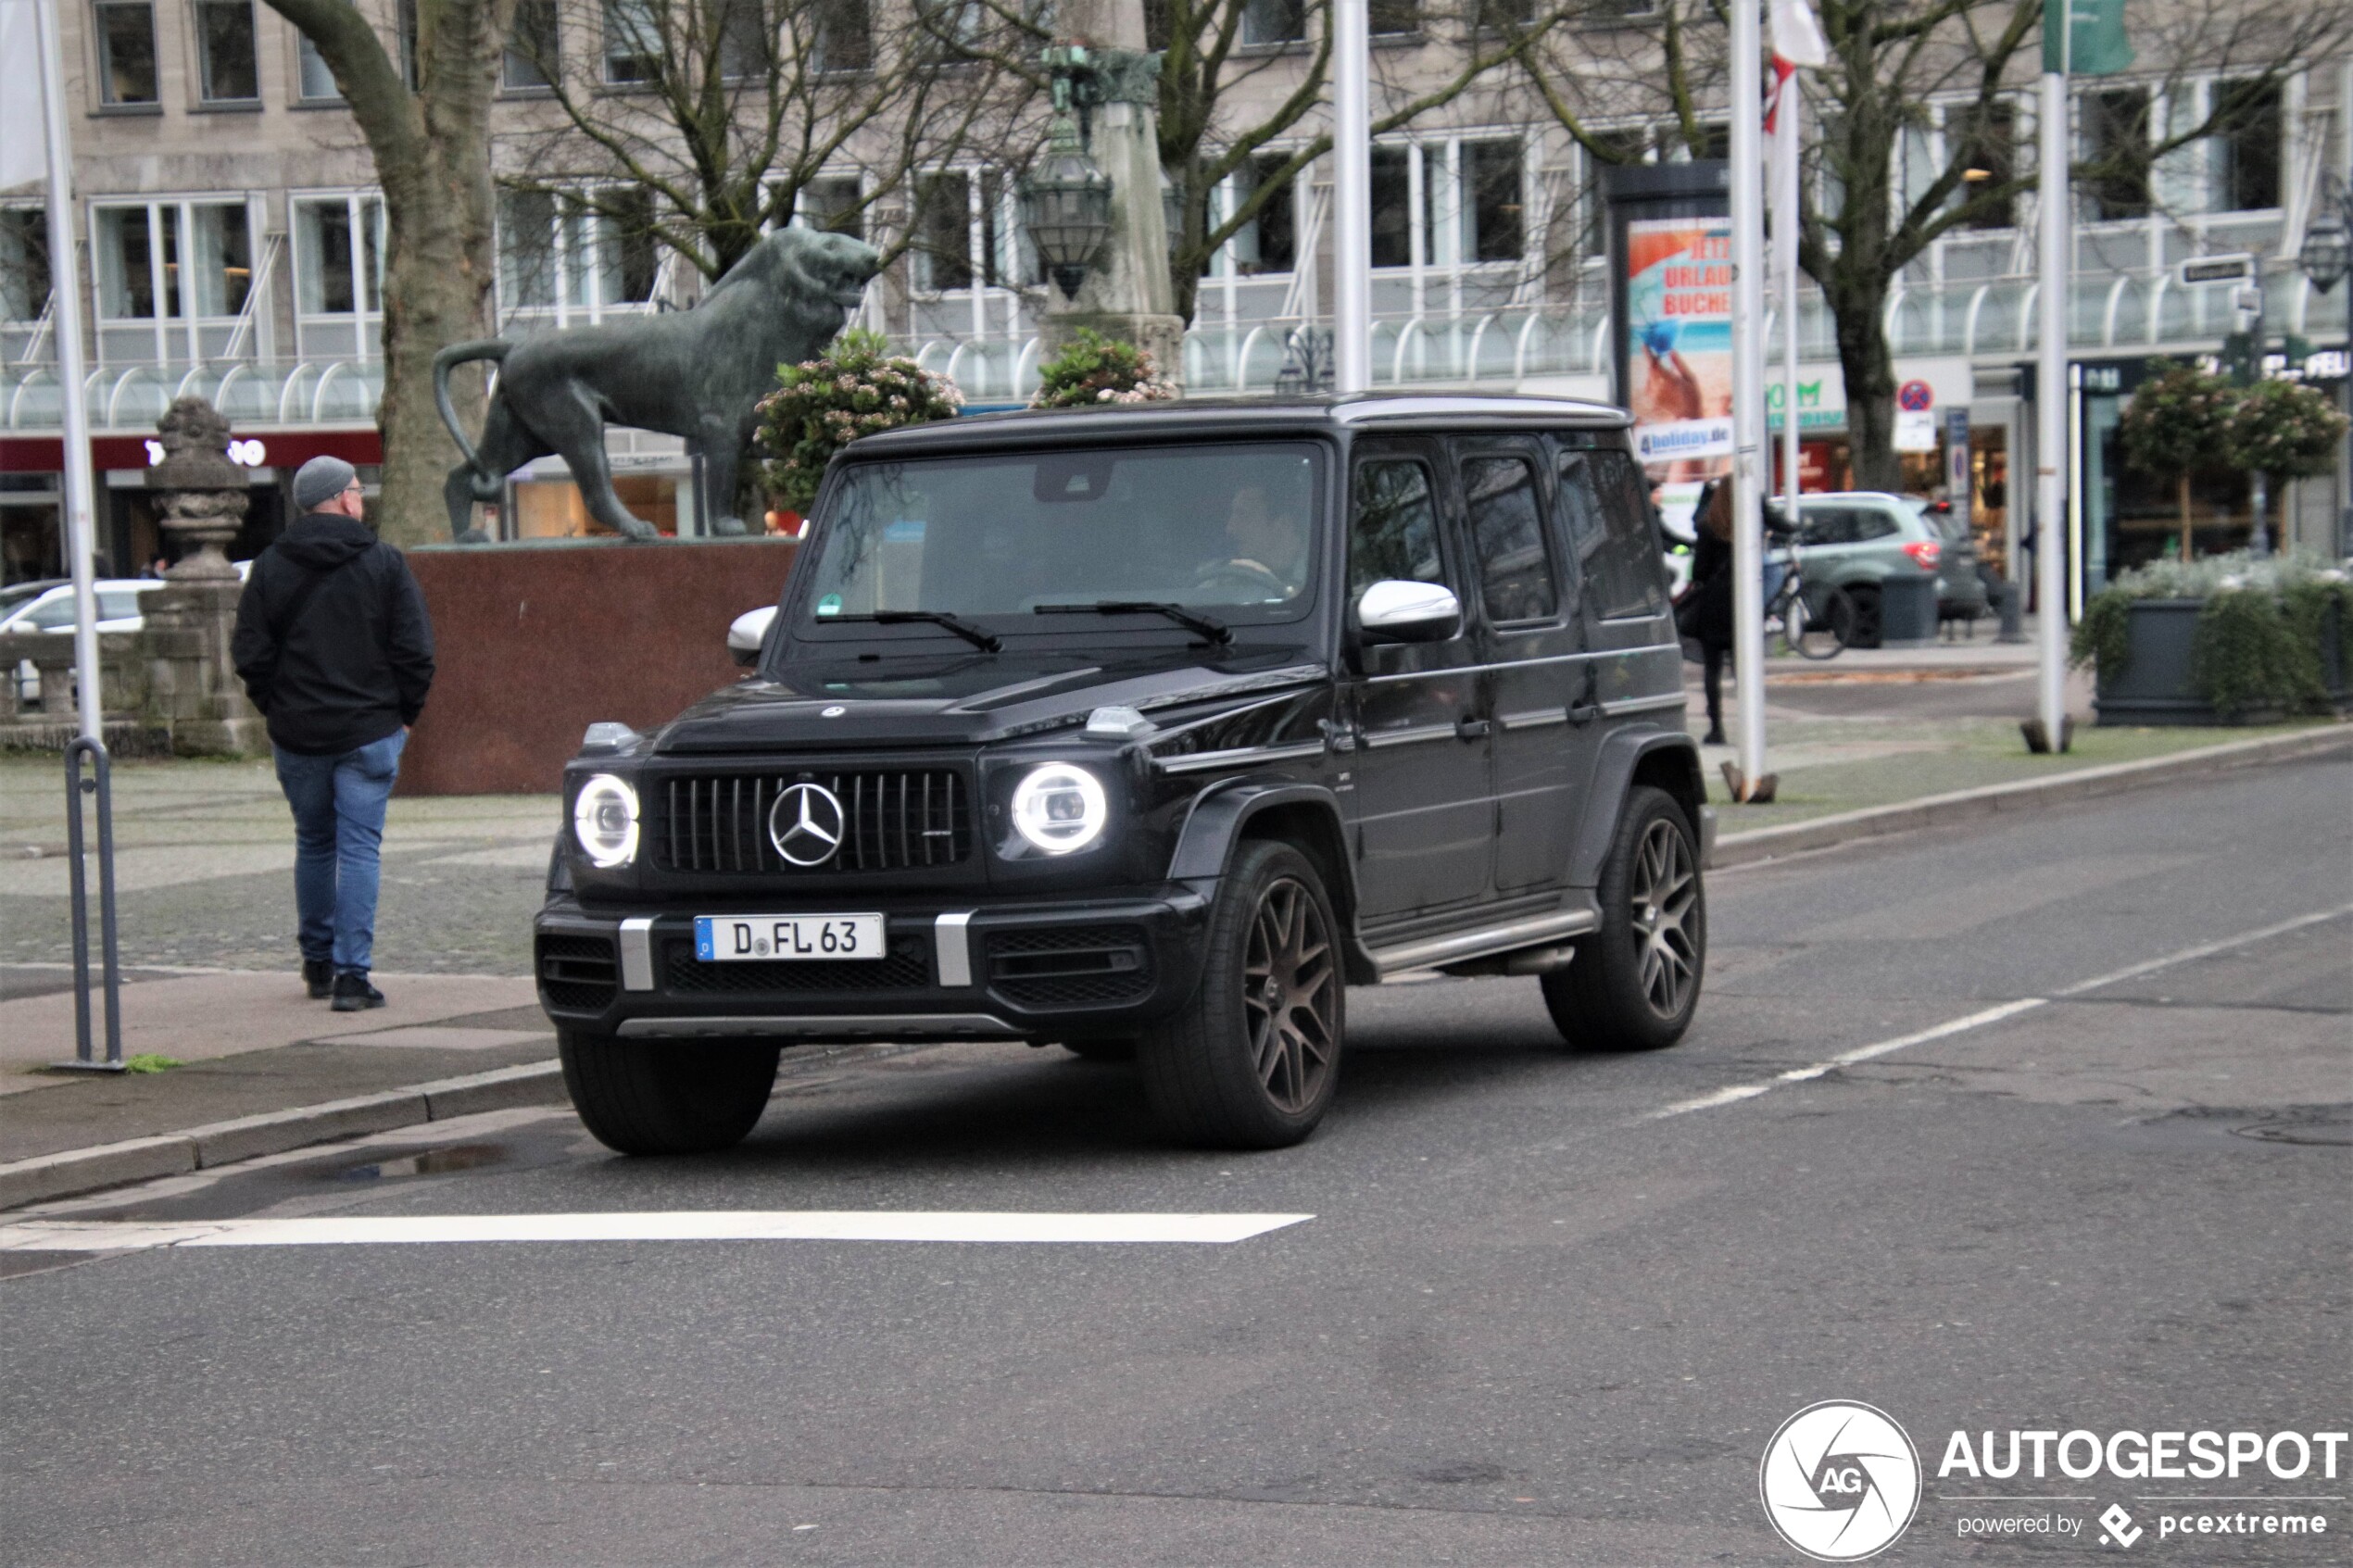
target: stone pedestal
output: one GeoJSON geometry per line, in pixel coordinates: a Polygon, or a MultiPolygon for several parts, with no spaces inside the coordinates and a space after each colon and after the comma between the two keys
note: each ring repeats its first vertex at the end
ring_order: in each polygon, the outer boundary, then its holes
{"type": "Polygon", "coordinates": [[[1074,300],[1051,284],[1040,329],[1042,356],[1051,358],[1083,329],[1133,343],[1151,356],[1162,379],[1182,385],[1184,320],[1174,312],[1156,131],[1158,56],[1142,51],[1141,6],[1103,6],[1094,19],[1105,46],[1095,48],[1087,126],[1088,152],[1112,182],[1111,232],[1074,300]]]}
{"type": "Polygon", "coordinates": [[[144,599],[148,717],[169,727],[175,750],[184,754],[257,755],[270,748],[263,721],[245,696],[234,671],[230,649],[243,583],[223,551],[240,529],[249,501],[245,472],[226,457],[229,422],[202,399],[191,396],[177,400],[157,425],[167,456],[147,472],[163,531],[182,544],[183,558],[166,573],[167,586],[144,599]]]}

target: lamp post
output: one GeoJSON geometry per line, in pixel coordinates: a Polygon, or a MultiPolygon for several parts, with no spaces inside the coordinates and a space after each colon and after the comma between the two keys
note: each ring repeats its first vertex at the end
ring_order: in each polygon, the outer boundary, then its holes
{"type": "MultiPolygon", "coordinates": [[[[2332,172],[2323,171],[2322,191],[2315,216],[2308,222],[2297,261],[2312,285],[2325,296],[2353,268],[2353,187],[2332,172]]],[[[2339,506],[2335,554],[2341,558],[2353,549],[2353,506],[2339,506]]],[[[2340,378],[2340,402],[2353,398],[2353,322],[2349,322],[2347,349],[2347,373],[2340,378]]],[[[2348,435],[2346,467],[2353,474],[2353,434],[2348,435]]]]}
{"type": "MultiPolygon", "coordinates": [[[[1076,301],[1090,268],[1101,254],[1112,230],[1112,182],[1086,151],[1070,105],[1072,76],[1065,70],[1057,70],[1053,78],[1055,115],[1047,156],[1041,167],[1024,182],[1019,198],[1025,229],[1065,301],[1076,301]]],[[[1056,55],[1084,59],[1085,50],[1075,46],[1050,52],[1050,66],[1056,55]]]]}

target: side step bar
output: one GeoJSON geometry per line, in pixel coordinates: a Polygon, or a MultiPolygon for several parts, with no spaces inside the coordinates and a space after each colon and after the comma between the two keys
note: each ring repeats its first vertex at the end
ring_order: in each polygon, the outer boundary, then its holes
{"type": "Polygon", "coordinates": [[[1533,947],[1546,946],[1598,929],[1599,914],[1590,908],[1559,911],[1510,923],[1373,950],[1371,956],[1382,978],[1387,979],[1405,971],[1437,967],[1533,947]]]}

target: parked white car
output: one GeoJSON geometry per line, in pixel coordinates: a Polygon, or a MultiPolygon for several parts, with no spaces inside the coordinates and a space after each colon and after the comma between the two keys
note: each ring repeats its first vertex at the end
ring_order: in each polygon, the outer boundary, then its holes
{"type": "MultiPolygon", "coordinates": [[[[74,589],[69,582],[47,588],[15,604],[0,608],[0,635],[31,633],[70,635],[77,624],[74,589]]],[[[144,629],[144,614],[139,601],[146,594],[166,586],[160,579],[104,579],[94,584],[98,612],[97,630],[103,633],[135,632],[144,629]]],[[[39,677],[31,659],[20,659],[11,673],[17,683],[19,702],[30,703],[39,699],[39,677]]]]}

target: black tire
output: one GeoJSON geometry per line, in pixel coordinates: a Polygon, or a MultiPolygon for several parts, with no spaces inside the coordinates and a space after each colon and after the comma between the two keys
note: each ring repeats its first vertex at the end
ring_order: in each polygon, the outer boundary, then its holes
{"type": "Polygon", "coordinates": [[[1792,646],[1800,656],[1814,660],[1831,659],[1851,643],[1854,632],[1856,610],[1851,596],[1843,589],[1835,585],[1793,598],[1791,609],[1797,620],[1799,632],[1792,646]]]}
{"type": "Polygon", "coordinates": [[[1140,1040],[1137,1056],[1148,1098],[1164,1129],[1181,1142],[1213,1148],[1271,1148],[1296,1144],[1311,1134],[1328,1108],[1339,1075],[1344,1034],[1344,985],[1339,964],[1339,927],[1319,874],[1307,858],[1287,844],[1251,840],[1239,847],[1223,879],[1208,922],[1202,978],[1192,998],[1140,1040]]]}
{"type": "Polygon", "coordinates": [[[566,1088],[581,1120],[594,1136],[618,1152],[634,1155],[676,1155],[716,1151],[737,1145],[761,1119],[774,1082],[780,1047],[761,1042],[635,1041],[560,1028],[559,1047],[566,1088]]]}
{"type": "Polygon", "coordinates": [[[1094,1037],[1064,1040],[1061,1043],[1065,1050],[1090,1063],[1122,1063],[1134,1061],[1137,1054],[1137,1042],[1130,1037],[1094,1037]]]}
{"type": "Polygon", "coordinates": [[[1544,1000],[1557,1028],[1571,1045],[1607,1051],[1655,1049],[1673,1045],[1685,1033],[1697,1004],[1705,961],[1705,906],[1695,837],[1679,804],[1656,787],[1639,784],[1629,791],[1599,886],[1602,924],[1593,935],[1579,942],[1570,966],[1541,977],[1544,1000]],[[1662,885],[1669,896],[1663,902],[1655,897],[1662,885]]]}
{"type": "Polygon", "coordinates": [[[1876,585],[1858,584],[1846,591],[1854,605],[1853,625],[1847,646],[1865,648],[1877,648],[1882,645],[1881,592],[1876,585]]]}

